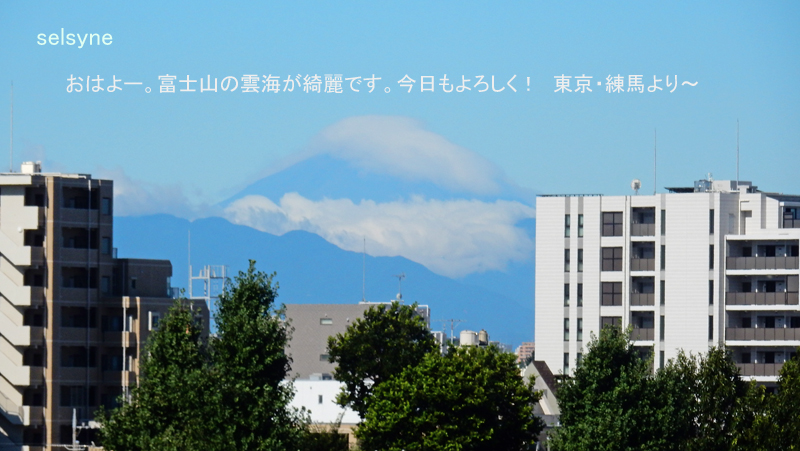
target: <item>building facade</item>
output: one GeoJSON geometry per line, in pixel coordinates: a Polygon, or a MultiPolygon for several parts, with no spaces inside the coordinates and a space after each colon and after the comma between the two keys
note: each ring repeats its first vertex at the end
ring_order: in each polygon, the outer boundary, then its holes
{"type": "Polygon", "coordinates": [[[535,326],[536,358],[569,375],[580,361],[591,336],[607,324],[633,328],[632,339],[643,355],[653,354],[655,367],[659,367],[682,351],[704,354],[711,345],[728,345],[743,374],[768,384],[775,382],[783,362],[789,359],[800,345],[800,307],[798,303],[798,242],[800,238],[800,196],[763,192],[748,182],[714,181],[709,178],[690,187],[668,188],[665,194],[624,196],[576,195],[537,197],[536,256],[536,307],[535,326]]]}
{"type": "MultiPolygon", "coordinates": [[[[356,320],[362,318],[365,311],[371,307],[389,304],[385,303],[362,302],[355,304],[286,304],[286,317],[294,330],[287,346],[287,353],[292,359],[291,370],[286,378],[296,378],[300,380],[332,380],[332,375],[335,365],[328,360],[327,346],[328,338],[344,332],[356,320]]],[[[426,305],[418,305],[416,311],[423,319],[426,325],[430,328],[430,308],[426,305]]]]}
{"type": "MultiPolygon", "coordinates": [[[[41,173],[38,163],[23,163],[23,172],[0,174],[0,446],[4,449],[51,449],[60,444],[71,444],[73,413],[79,423],[89,423],[99,406],[114,407],[118,397],[137,383],[138,365],[144,342],[172,304],[170,285],[171,262],[163,260],[118,259],[113,244],[113,183],[108,180],[97,180],[88,175],[41,173]]],[[[85,444],[93,437],[90,430],[80,434],[85,444]]],[[[208,311],[203,304],[201,314],[208,325],[208,311]]]]}

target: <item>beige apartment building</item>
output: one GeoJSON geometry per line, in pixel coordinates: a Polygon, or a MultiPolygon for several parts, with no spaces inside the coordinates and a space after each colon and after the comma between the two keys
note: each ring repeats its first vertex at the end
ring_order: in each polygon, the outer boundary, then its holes
{"type": "MultiPolygon", "coordinates": [[[[113,244],[113,183],[109,180],[97,180],[83,174],[42,173],[38,163],[23,163],[21,172],[0,174],[0,450],[51,450],[72,443],[72,422],[74,413],[78,424],[90,422],[100,405],[110,407],[137,382],[138,364],[145,340],[173,303],[170,282],[172,267],[168,260],[118,259],[113,244]]],[[[83,445],[92,441],[94,430],[85,429],[78,438],[83,445]]],[[[208,309],[200,302],[205,320],[208,325],[208,309]]]]}

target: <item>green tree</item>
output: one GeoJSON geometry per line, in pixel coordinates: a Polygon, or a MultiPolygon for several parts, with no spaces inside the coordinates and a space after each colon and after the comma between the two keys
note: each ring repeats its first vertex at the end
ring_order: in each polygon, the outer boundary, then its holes
{"type": "Polygon", "coordinates": [[[206,344],[202,339],[202,325],[197,322],[194,313],[182,302],[177,302],[148,340],[142,359],[140,384],[132,390],[131,400],[108,415],[101,413],[102,437],[105,448],[114,451],[164,451],[194,449],[213,450],[298,450],[306,433],[303,415],[287,407],[293,396],[292,385],[284,381],[289,368],[289,360],[285,353],[288,330],[274,304],[277,287],[272,277],[256,270],[252,260],[247,272],[241,272],[219,298],[216,316],[218,335],[206,344]]]}
{"type": "Polygon", "coordinates": [[[797,412],[800,404],[800,358],[796,352],[793,357],[784,364],[780,372],[778,383],[778,391],[772,400],[770,411],[771,423],[773,427],[770,436],[772,440],[772,449],[793,450],[800,450],[800,416],[797,412]]]}
{"type": "Polygon", "coordinates": [[[215,315],[218,337],[211,341],[216,386],[215,404],[220,409],[213,426],[229,445],[226,449],[247,450],[296,450],[302,432],[301,417],[288,407],[293,395],[292,385],[284,381],[291,363],[285,352],[288,335],[287,324],[280,319],[281,311],[275,308],[278,284],[273,284],[273,277],[255,269],[255,262],[251,260],[248,270],[240,273],[219,298],[215,315]]]}
{"type": "Polygon", "coordinates": [[[533,386],[524,382],[516,365],[514,355],[501,352],[495,345],[487,348],[471,347],[451,348],[447,354],[428,353],[418,365],[406,367],[402,372],[375,388],[365,421],[357,429],[356,434],[364,450],[409,451],[435,450],[492,451],[499,450],[510,451],[528,449],[543,428],[542,421],[533,415],[533,405],[540,399],[540,393],[534,391],[533,386]]]}
{"type": "Polygon", "coordinates": [[[758,389],[742,379],[729,351],[724,348],[713,347],[702,357],[682,353],[657,374],[656,383],[659,394],[658,399],[663,400],[661,414],[667,426],[663,434],[671,443],[682,443],[682,450],[729,450],[741,447],[748,441],[743,433],[751,428],[755,417],[758,389]]]}
{"type": "Polygon", "coordinates": [[[336,402],[343,406],[349,406],[363,418],[366,414],[371,394],[378,386],[407,367],[419,363],[426,354],[437,349],[437,344],[428,330],[422,317],[416,314],[416,304],[409,306],[394,302],[389,305],[385,304],[373,306],[366,310],[363,318],[358,319],[348,327],[344,334],[338,334],[328,339],[328,352],[331,362],[338,364],[332,376],[345,385],[336,402]]]}
{"type": "Polygon", "coordinates": [[[206,347],[202,337],[202,325],[196,321],[195,314],[186,302],[178,300],[160,323],[158,329],[151,334],[141,357],[139,386],[132,390],[130,402],[123,402],[122,406],[108,414],[101,410],[98,418],[103,426],[101,437],[105,448],[118,451],[127,450],[165,450],[206,449],[207,415],[214,413],[208,409],[209,377],[206,347]]]}
{"type": "Polygon", "coordinates": [[[663,449],[667,444],[662,432],[659,415],[659,406],[650,377],[650,362],[643,360],[632,344],[627,333],[619,328],[610,326],[602,329],[599,338],[593,335],[581,365],[577,367],[572,378],[567,379],[559,388],[557,395],[561,412],[560,419],[561,426],[553,436],[552,449],[565,451],[572,450],[644,450],[663,449]]]}

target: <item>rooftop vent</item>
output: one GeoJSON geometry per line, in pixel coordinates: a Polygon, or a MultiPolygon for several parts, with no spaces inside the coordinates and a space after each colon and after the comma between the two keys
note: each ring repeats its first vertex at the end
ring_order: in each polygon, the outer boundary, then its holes
{"type": "Polygon", "coordinates": [[[21,164],[21,173],[26,174],[37,174],[41,173],[41,161],[32,162],[34,161],[28,161],[21,164]]]}

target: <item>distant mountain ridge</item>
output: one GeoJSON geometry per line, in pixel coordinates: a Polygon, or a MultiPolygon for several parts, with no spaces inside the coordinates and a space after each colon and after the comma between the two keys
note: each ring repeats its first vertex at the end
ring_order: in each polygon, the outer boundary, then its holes
{"type": "MultiPolygon", "coordinates": [[[[246,268],[248,259],[256,260],[258,269],[267,272],[277,271],[276,279],[280,284],[279,301],[283,303],[354,303],[361,300],[363,254],[343,250],[312,233],[295,231],[278,236],[231,223],[224,219],[214,217],[190,221],[169,215],[160,215],[115,218],[115,246],[119,248],[119,257],[169,259],[173,265],[173,286],[187,287],[188,278],[188,237],[191,230],[191,258],[195,271],[205,264],[228,265],[232,275],[246,268]]],[[[462,328],[476,330],[483,328],[489,332],[491,339],[516,345],[533,339],[533,262],[512,264],[506,272],[494,271],[454,280],[434,273],[423,266],[402,257],[374,257],[366,255],[366,300],[371,301],[389,301],[397,295],[398,283],[396,274],[405,273],[402,287],[403,297],[407,303],[417,302],[431,306],[433,319],[463,319],[462,328]]],[[[442,323],[434,321],[431,325],[433,330],[442,330],[442,323]]]]}

